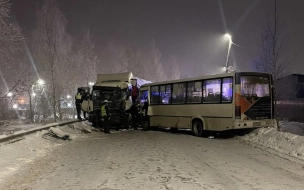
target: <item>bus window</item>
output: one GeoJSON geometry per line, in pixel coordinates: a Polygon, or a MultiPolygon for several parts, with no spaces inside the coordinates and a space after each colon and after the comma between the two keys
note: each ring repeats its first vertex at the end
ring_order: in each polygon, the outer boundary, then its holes
{"type": "Polygon", "coordinates": [[[242,76],[240,77],[241,81],[241,95],[245,97],[262,97],[269,96],[270,87],[269,85],[269,81],[268,77],[252,76],[242,76]]]}
{"type": "Polygon", "coordinates": [[[176,83],[178,84],[173,84],[173,90],[172,99],[172,103],[175,104],[185,103],[186,99],[186,83],[176,83]]]}
{"type": "Polygon", "coordinates": [[[218,103],[220,100],[220,93],[221,83],[221,79],[214,79],[210,80],[205,80],[203,86],[204,90],[206,94],[206,98],[205,96],[204,101],[206,103],[218,103]]]}
{"type": "Polygon", "coordinates": [[[151,89],[151,96],[150,94],[151,100],[151,104],[158,104],[159,96],[159,86],[152,86],[151,89]]]}
{"type": "Polygon", "coordinates": [[[188,82],[187,85],[187,103],[201,103],[202,93],[202,82],[200,81],[196,82],[188,82]]]}
{"type": "Polygon", "coordinates": [[[222,84],[222,102],[232,102],[232,95],[233,95],[232,91],[233,91],[232,87],[233,79],[231,78],[225,78],[221,81],[223,81],[222,84]]]}
{"type": "Polygon", "coordinates": [[[160,104],[171,104],[171,85],[163,85],[161,86],[160,87],[160,104]]]}

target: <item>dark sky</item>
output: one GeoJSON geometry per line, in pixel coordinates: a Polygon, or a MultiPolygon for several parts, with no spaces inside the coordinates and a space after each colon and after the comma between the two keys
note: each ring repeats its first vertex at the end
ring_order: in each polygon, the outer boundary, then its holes
{"type": "MultiPolygon", "coordinates": [[[[154,39],[162,54],[162,61],[164,65],[170,56],[175,55],[178,59],[183,73],[189,76],[219,72],[219,67],[225,65],[228,45],[228,41],[222,38],[226,31],[223,21],[218,0],[58,0],[59,7],[65,14],[68,20],[68,31],[75,39],[80,39],[86,28],[90,28],[96,47],[96,53],[101,61],[106,60],[106,55],[105,51],[109,42],[135,47],[148,50],[152,40],[154,39]]],[[[235,59],[231,58],[231,62],[235,62],[240,71],[250,70],[250,62],[257,57],[259,51],[261,35],[260,36],[261,27],[269,0],[221,0],[228,30],[233,37],[233,42],[243,47],[232,46],[235,59]]],[[[289,72],[304,74],[303,52],[304,36],[304,11],[304,0],[278,0],[284,26],[286,43],[287,47],[286,52],[289,57],[295,57],[289,72]]],[[[34,26],[36,5],[41,4],[42,0],[13,0],[13,15],[23,29],[24,33],[29,34],[34,26]]]]}

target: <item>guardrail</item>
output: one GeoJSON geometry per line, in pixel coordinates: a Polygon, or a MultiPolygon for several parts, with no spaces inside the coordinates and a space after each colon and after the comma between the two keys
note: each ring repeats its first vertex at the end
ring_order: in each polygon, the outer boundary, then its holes
{"type": "Polygon", "coordinates": [[[38,131],[47,129],[52,127],[61,126],[68,124],[75,123],[75,122],[79,122],[79,120],[72,120],[68,121],[60,122],[56,123],[52,123],[42,126],[32,128],[28,130],[23,130],[17,131],[12,134],[2,135],[0,135],[0,143],[19,137],[33,133],[38,131]]]}

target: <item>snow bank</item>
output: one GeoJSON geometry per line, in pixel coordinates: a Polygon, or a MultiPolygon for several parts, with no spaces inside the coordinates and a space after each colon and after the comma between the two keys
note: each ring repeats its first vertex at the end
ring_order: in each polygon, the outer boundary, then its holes
{"type": "MultiPolygon", "coordinates": [[[[285,155],[287,155],[295,157],[304,161],[304,137],[302,136],[297,135],[285,132],[278,131],[274,128],[259,128],[251,133],[239,138],[245,141],[251,143],[259,145],[263,147],[264,148],[273,150],[285,155]]],[[[282,125],[283,129],[285,128],[287,130],[293,129],[293,127],[288,125],[282,125]]]]}
{"type": "MultiPolygon", "coordinates": [[[[0,161],[0,182],[8,176],[12,175],[24,166],[32,163],[34,159],[38,159],[51,153],[53,149],[61,145],[70,142],[49,136],[45,136],[49,133],[49,130],[45,129],[32,134],[27,135],[7,142],[0,143],[0,150],[1,154],[0,161]]],[[[67,125],[54,127],[50,128],[60,136],[68,135],[73,140],[79,137],[85,133],[81,130],[84,128],[89,128],[90,126],[83,122],[75,122],[76,127],[72,127],[67,125]]]]}

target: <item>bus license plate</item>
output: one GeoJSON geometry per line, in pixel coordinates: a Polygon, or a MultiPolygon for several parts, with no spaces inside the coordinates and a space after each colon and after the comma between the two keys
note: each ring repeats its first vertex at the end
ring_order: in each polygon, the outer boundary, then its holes
{"type": "Polygon", "coordinates": [[[261,122],[254,122],[253,125],[253,127],[256,127],[261,126],[261,122]]]}

